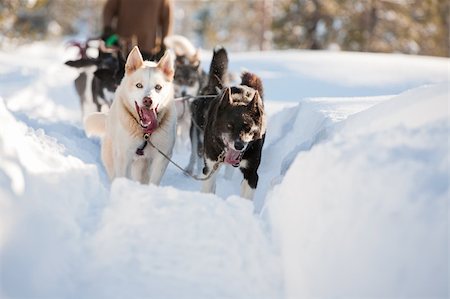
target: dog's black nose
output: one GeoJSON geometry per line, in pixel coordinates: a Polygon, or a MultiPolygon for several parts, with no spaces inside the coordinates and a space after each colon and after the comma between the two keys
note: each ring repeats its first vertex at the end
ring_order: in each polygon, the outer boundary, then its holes
{"type": "Polygon", "coordinates": [[[245,145],[242,141],[238,140],[237,139],[234,143],[234,148],[239,151],[243,149],[245,145]]]}
{"type": "Polygon", "coordinates": [[[152,105],[152,101],[151,97],[144,97],[143,100],[143,105],[147,107],[150,107],[152,105]]]}

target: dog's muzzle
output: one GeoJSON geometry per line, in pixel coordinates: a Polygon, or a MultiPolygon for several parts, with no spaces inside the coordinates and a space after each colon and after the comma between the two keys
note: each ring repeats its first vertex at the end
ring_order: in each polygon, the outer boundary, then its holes
{"type": "Polygon", "coordinates": [[[144,100],[144,106],[142,107],[141,108],[135,100],[135,107],[137,112],[139,116],[139,123],[140,125],[143,129],[144,133],[148,133],[150,134],[154,132],[158,126],[157,111],[157,107],[151,109],[149,104],[148,106],[148,100],[147,102],[145,97],[144,100]]]}
{"type": "Polygon", "coordinates": [[[244,150],[237,150],[231,147],[228,147],[227,152],[226,150],[224,162],[229,164],[233,166],[234,167],[238,167],[240,164],[242,157],[244,153],[244,150]]]}

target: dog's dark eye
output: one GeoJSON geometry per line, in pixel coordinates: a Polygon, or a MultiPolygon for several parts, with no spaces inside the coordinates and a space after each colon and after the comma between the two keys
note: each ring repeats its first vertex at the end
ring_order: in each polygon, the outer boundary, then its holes
{"type": "Polygon", "coordinates": [[[155,87],[156,91],[160,91],[162,88],[163,87],[159,84],[156,84],[155,87]]]}
{"type": "Polygon", "coordinates": [[[230,130],[234,129],[233,128],[233,125],[231,124],[227,124],[227,128],[230,130]]]}
{"type": "Polygon", "coordinates": [[[137,83],[136,86],[138,88],[143,88],[143,85],[141,83],[137,83]]]}

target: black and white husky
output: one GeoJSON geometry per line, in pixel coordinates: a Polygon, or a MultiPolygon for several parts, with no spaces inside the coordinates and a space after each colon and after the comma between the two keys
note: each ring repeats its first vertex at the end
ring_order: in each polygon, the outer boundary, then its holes
{"type": "MultiPolygon", "coordinates": [[[[241,197],[252,199],[258,183],[258,175],[257,171],[260,164],[262,151],[266,130],[266,124],[263,100],[263,89],[261,79],[254,74],[246,72],[242,74],[242,80],[240,85],[225,88],[211,102],[207,113],[204,134],[204,149],[203,154],[205,165],[202,173],[207,175],[214,169],[215,165],[229,164],[240,169],[243,175],[243,180],[241,186],[241,197]]],[[[203,183],[202,192],[215,192],[216,177],[219,168],[203,183]]]]}
{"type": "Polygon", "coordinates": [[[197,163],[200,172],[203,168],[203,149],[204,129],[206,121],[206,115],[210,105],[214,97],[219,94],[220,90],[226,86],[228,77],[228,58],[227,51],[222,47],[217,47],[213,53],[209,72],[207,85],[203,87],[199,94],[206,97],[200,97],[194,100],[190,105],[190,110],[192,115],[190,127],[191,153],[189,163],[185,170],[189,173],[194,173],[194,168],[197,163]]]}

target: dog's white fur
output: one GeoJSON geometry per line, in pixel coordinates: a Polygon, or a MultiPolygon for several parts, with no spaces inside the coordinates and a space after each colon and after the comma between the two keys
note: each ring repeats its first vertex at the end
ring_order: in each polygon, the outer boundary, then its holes
{"type": "Polygon", "coordinates": [[[115,98],[108,114],[96,113],[88,117],[85,122],[85,128],[88,135],[100,135],[102,138],[101,157],[107,172],[111,180],[117,177],[126,177],[144,183],[159,184],[168,164],[168,160],[151,146],[147,145],[142,156],[136,155],[136,149],[143,144],[143,129],[139,123],[140,117],[135,107],[135,102],[142,108],[144,97],[151,97],[152,101],[151,108],[157,107],[158,126],[150,137],[150,141],[166,155],[171,156],[175,141],[177,113],[173,101],[173,87],[172,83],[174,71],[174,62],[173,55],[168,50],[158,63],[143,60],[138,48],[136,46],[129,54],[126,64],[126,70],[124,78],[116,91],[115,98]],[[159,91],[154,87],[159,84],[163,87],[159,91]]]}
{"type": "Polygon", "coordinates": [[[164,43],[166,47],[173,50],[177,56],[186,56],[189,60],[194,61],[198,61],[199,59],[199,50],[195,48],[195,47],[186,37],[179,35],[170,35],[172,36],[168,36],[164,39],[164,43]]]}

